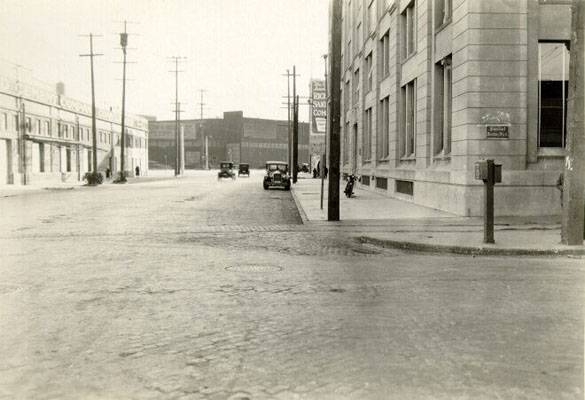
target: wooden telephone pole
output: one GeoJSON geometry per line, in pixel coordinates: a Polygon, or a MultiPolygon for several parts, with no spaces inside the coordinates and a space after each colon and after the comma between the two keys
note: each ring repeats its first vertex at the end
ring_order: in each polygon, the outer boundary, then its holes
{"type": "Polygon", "coordinates": [[[566,155],[564,171],[561,240],[564,245],[582,245],[584,237],[585,201],[585,155],[584,92],[585,88],[584,81],[584,27],[585,19],[584,14],[585,0],[573,0],[572,9],[571,48],[569,79],[567,124],[568,130],[566,155]]]}
{"type": "Polygon", "coordinates": [[[329,77],[330,83],[328,86],[330,93],[329,111],[327,115],[327,121],[329,129],[329,153],[328,210],[328,221],[337,221],[340,219],[339,204],[340,182],[340,118],[341,112],[340,108],[341,102],[340,94],[341,68],[341,48],[342,0],[330,0],[330,26],[329,49],[330,71],[329,77]]]}
{"type": "Polygon", "coordinates": [[[94,69],[94,57],[98,56],[102,56],[104,54],[97,54],[93,52],[93,38],[97,36],[90,33],[89,35],[83,35],[85,36],[89,36],[90,42],[90,53],[79,55],[82,57],[90,57],[91,79],[92,105],[92,165],[93,173],[97,173],[97,140],[96,119],[95,96],[94,69]]]}

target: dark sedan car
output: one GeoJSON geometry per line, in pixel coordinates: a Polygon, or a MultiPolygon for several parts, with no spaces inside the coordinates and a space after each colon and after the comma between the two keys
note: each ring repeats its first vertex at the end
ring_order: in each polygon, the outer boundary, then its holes
{"type": "Polygon", "coordinates": [[[218,180],[222,178],[227,178],[236,179],[236,175],[233,169],[233,162],[225,162],[225,161],[220,163],[220,170],[218,173],[218,180]]]}
{"type": "Polygon", "coordinates": [[[278,161],[267,161],[266,164],[266,174],[263,180],[263,188],[266,190],[272,187],[280,187],[286,190],[290,190],[291,183],[290,176],[288,170],[288,165],[286,162],[278,161]]]}

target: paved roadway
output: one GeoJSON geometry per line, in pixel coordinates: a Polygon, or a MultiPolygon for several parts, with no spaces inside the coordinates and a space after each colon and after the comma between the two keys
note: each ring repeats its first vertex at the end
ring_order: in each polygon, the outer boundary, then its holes
{"type": "Polygon", "coordinates": [[[182,179],[71,190],[45,190],[0,199],[0,399],[491,399],[583,399],[584,264],[582,259],[467,257],[406,253],[361,244],[352,239],[352,231],[302,225],[289,191],[262,191],[260,174],[238,180],[217,182],[213,175],[200,173],[182,179]]]}

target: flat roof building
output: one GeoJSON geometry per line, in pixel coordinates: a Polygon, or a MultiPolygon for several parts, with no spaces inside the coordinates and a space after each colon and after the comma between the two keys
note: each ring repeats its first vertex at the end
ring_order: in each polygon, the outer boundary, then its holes
{"type": "MultiPolygon", "coordinates": [[[[184,132],[185,154],[185,167],[189,169],[198,169],[205,168],[205,142],[206,140],[210,167],[214,168],[222,161],[228,161],[249,163],[251,168],[264,168],[265,160],[275,160],[288,161],[288,121],[274,120],[244,117],[242,110],[233,112],[224,112],[223,118],[181,120],[181,126],[184,132]]],[[[149,128],[151,132],[149,154],[152,168],[174,168],[175,158],[175,134],[176,124],[174,120],[168,121],[149,121],[149,128]]],[[[308,163],[309,155],[309,129],[308,124],[299,122],[299,164],[308,163]]]]}
{"type": "MultiPolygon", "coordinates": [[[[17,185],[44,182],[82,181],[86,172],[91,171],[93,152],[91,105],[65,96],[65,86],[60,82],[54,89],[0,75],[0,185],[11,184],[17,185]]],[[[112,178],[118,175],[120,166],[121,114],[114,109],[96,109],[97,168],[104,176],[112,178]]],[[[126,176],[132,176],[137,172],[141,175],[146,175],[148,171],[148,125],[146,119],[138,116],[126,114],[125,121],[126,140],[125,161],[126,176]]]]}

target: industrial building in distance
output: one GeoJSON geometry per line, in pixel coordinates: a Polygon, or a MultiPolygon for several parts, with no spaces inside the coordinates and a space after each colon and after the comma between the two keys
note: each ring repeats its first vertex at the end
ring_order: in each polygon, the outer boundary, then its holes
{"type": "Polygon", "coordinates": [[[446,0],[343,0],[342,56],[341,159],[343,172],[361,175],[361,186],[387,195],[464,216],[482,215],[483,182],[475,177],[475,163],[483,159],[492,159],[502,166],[502,181],[495,188],[495,215],[559,215],[560,197],[556,184],[564,164],[567,125],[566,118],[571,17],[570,1],[446,0]]]}
{"type": "MultiPolygon", "coordinates": [[[[231,161],[235,163],[248,163],[253,168],[263,168],[266,161],[271,160],[288,161],[288,121],[251,118],[244,117],[242,110],[232,112],[224,112],[223,118],[191,119],[181,120],[180,124],[184,137],[184,163],[186,169],[206,169],[206,146],[208,153],[208,168],[216,168],[221,161],[231,161]]],[[[149,152],[150,168],[174,169],[176,154],[176,120],[167,120],[163,121],[149,120],[149,152]]],[[[298,144],[299,149],[298,164],[309,163],[309,124],[299,122],[299,131],[298,144]]]]}
{"type": "MultiPolygon", "coordinates": [[[[24,185],[40,183],[82,181],[86,172],[92,170],[92,134],[91,105],[65,96],[64,84],[60,83],[53,88],[45,86],[38,82],[33,84],[25,81],[0,75],[0,185],[24,185]]],[[[106,177],[106,172],[117,173],[120,166],[120,150],[121,114],[111,109],[96,109],[97,153],[98,170],[106,177]]],[[[134,176],[137,166],[140,174],[147,174],[148,164],[148,124],[146,119],[139,116],[126,115],[126,139],[125,166],[127,176],[134,176]]]]}

